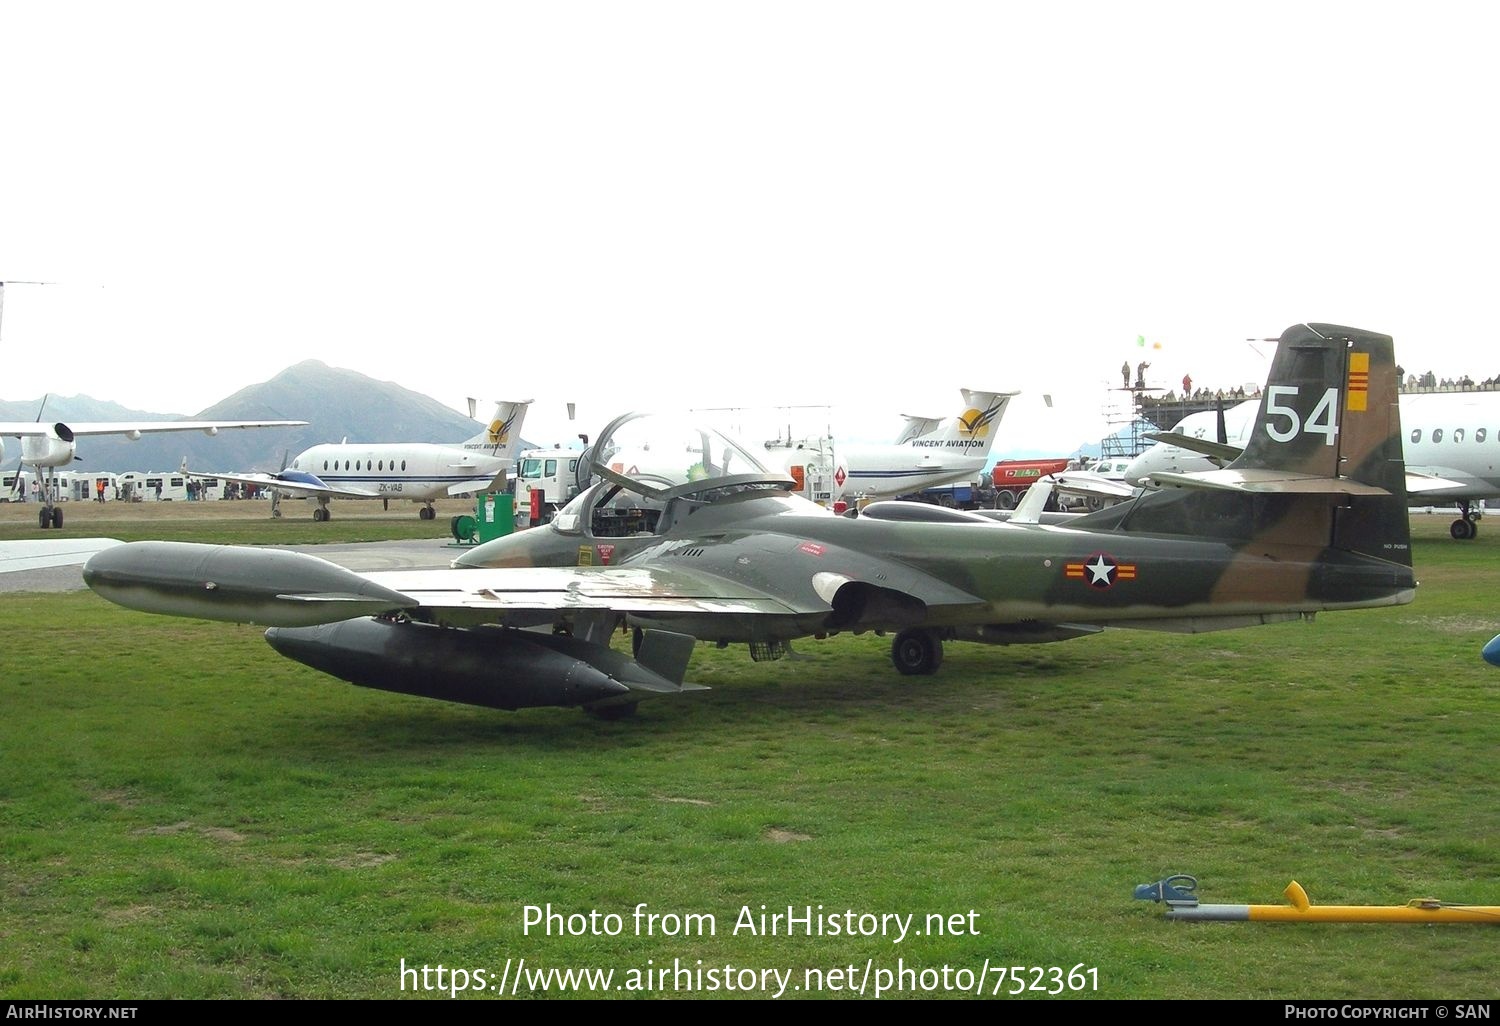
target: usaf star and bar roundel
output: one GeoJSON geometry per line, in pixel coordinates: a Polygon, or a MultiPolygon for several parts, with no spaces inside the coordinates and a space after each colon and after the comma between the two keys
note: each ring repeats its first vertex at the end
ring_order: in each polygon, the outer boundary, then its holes
{"type": "Polygon", "coordinates": [[[1101,590],[1108,589],[1118,582],[1135,580],[1137,575],[1137,565],[1133,563],[1122,563],[1106,553],[1100,551],[1092,554],[1082,561],[1065,563],[1064,572],[1067,579],[1085,582],[1089,587],[1101,590]]]}

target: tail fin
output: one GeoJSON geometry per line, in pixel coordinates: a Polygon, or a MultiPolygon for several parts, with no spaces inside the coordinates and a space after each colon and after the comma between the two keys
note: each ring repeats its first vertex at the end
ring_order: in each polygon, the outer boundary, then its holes
{"type": "Polygon", "coordinates": [[[935,428],[919,436],[913,436],[911,431],[925,420],[908,417],[908,429],[903,434],[901,444],[916,448],[940,448],[946,451],[956,450],[967,456],[982,456],[988,454],[998,436],[998,428],[1010,401],[1018,392],[999,393],[961,389],[964,407],[957,417],[938,421],[935,428]]]}
{"type": "Polygon", "coordinates": [[[486,429],[463,443],[463,448],[473,450],[484,450],[486,455],[502,456],[514,453],[518,446],[526,412],[532,400],[515,402],[502,401],[498,403],[486,429]]]}
{"type": "Polygon", "coordinates": [[[1244,453],[1225,469],[1196,474],[1153,474],[1155,484],[1204,491],[1192,497],[1163,493],[1159,502],[1140,502],[1121,525],[1131,530],[1169,530],[1282,544],[1311,545],[1346,550],[1410,565],[1409,524],[1393,344],[1390,336],[1328,324],[1301,324],[1283,332],[1244,453]],[[1241,499],[1231,500],[1223,492],[1239,493],[1241,499]]]}

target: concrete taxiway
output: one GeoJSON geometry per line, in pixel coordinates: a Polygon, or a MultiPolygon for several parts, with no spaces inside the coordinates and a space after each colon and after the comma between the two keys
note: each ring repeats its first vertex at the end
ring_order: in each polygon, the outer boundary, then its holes
{"type": "MultiPolygon", "coordinates": [[[[446,568],[461,548],[441,539],[424,539],[381,542],[285,546],[291,550],[311,554],[355,571],[446,568]]],[[[58,593],[85,589],[80,566],[65,566],[0,574],[0,593],[58,593]]]]}

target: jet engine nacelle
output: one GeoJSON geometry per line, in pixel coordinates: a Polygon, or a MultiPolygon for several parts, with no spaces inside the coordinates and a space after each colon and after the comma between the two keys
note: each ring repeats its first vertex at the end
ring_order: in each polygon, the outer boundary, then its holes
{"type": "Polygon", "coordinates": [[[22,437],[22,463],[35,466],[54,467],[69,465],[75,460],[76,444],[74,433],[65,423],[55,423],[47,434],[22,437]]]}

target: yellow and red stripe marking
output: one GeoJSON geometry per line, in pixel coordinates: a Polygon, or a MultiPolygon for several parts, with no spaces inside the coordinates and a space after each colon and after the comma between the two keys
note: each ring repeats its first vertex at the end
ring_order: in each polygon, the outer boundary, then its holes
{"type": "Polygon", "coordinates": [[[1346,394],[1346,409],[1350,411],[1362,412],[1367,410],[1369,384],[1369,370],[1370,354],[1366,352],[1351,352],[1349,358],[1346,394]]]}

